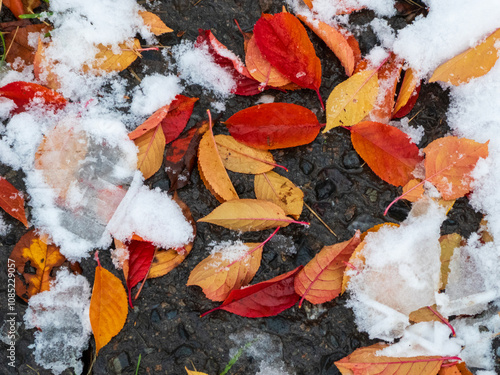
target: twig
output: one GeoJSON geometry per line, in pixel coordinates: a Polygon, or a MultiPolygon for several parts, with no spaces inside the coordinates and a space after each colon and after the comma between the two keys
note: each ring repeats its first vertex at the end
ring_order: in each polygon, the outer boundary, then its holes
{"type": "Polygon", "coordinates": [[[337,236],[333,230],[328,226],[314,210],[308,205],[304,202],[304,204],[309,210],[324,226],[336,237],[338,237],[337,236]]]}
{"type": "Polygon", "coordinates": [[[131,67],[129,67],[127,68],[134,78],[136,78],[139,82],[143,82],[142,81],[140,78],[131,67]]]}

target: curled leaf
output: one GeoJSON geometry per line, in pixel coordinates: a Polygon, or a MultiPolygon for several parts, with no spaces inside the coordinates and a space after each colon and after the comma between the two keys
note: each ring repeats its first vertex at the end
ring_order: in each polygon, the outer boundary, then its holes
{"type": "Polygon", "coordinates": [[[420,90],[420,81],[413,70],[414,69],[408,68],[405,73],[401,86],[394,108],[392,116],[395,118],[400,118],[406,116],[412,109],[417,101],[420,90]]]}

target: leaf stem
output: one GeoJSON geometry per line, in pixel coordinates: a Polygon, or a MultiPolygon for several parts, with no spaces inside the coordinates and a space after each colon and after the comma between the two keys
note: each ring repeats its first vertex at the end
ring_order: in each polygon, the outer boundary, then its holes
{"type": "Polygon", "coordinates": [[[99,251],[97,250],[94,255],[94,258],[97,263],[98,267],[102,267],[100,263],[99,256],[98,257],[99,251]]]}
{"type": "Polygon", "coordinates": [[[441,320],[444,324],[448,326],[452,332],[452,336],[455,337],[456,337],[456,333],[453,327],[447,319],[445,318],[437,311],[432,307],[431,306],[427,306],[428,309],[441,320]]]}

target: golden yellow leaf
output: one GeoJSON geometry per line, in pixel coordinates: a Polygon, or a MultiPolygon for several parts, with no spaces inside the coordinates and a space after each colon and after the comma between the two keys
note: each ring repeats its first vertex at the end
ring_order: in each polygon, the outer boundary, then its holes
{"type": "Polygon", "coordinates": [[[421,185],[422,180],[418,179],[412,179],[404,186],[403,187],[403,198],[409,201],[414,202],[415,202],[422,198],[424,194],[424,187],[422,183],[421,185]]]}
{"type": "Polygon", "coordinates": [[[173,32],[173,29],[167,27],[163,21],[158,16],[153,13],[145,11],[138,11],[139,14],[143,20],[144,24],[149,27],[150,31],[157,36],[161,35],[165,33],[173,32]]]}
{"type": "Polygon", "coordinates": [[[336,86],[331,93],[326,104],[326,111],[327,121],[326,126],[323,132],[327,132],[333,128],[340,126],[351,126],[361,121],[372,109],[377,98],[379,85],[378,86],[377,70],[366,70],[355,74],[345,81],[336,86]]]}
{"type": "Polygon", "coordinates": [[[245,243],[246,250],[241,253],[241,257],[234,259],[232,254],[228,254],[223,250],[210,255],[199,263],[191,272],[187,284],[189,286],[196,285],[201,287],[206,297],[214,301],[224,301],[231,291],[240,288],[249,284],[260,266],[262,255],[263,246],[259,243],[245,243]]]}
{"type": "Polygon", "coordinates": [[[215,209],[210,214],[197,221],[202,222],[207,222],[225,227],[232,230],[251,231],[258,231],[279,226],[284,227],[295,221],[286,216],[284,210],[272,202],[254,199],[238,199],[225,202],[215,209]]]}
{"type": "Polygon", "coordinates": [[[98,265],[96,269],[92,294],[89,311],[90,321],[96,344],[96,357],[101,348],[105,346],[111,339],[120,332],[124,325],[127,317],[128,311],[127,295],[121,281],[109,271],[98,265]]]}
{"type": "Polygon", "coordinates": [[[450,261],[455,249],[461,245],[463,238],[457,233],[450,234],[441,236],[439,240],[441,248],[441,254],[440,258],[441,262],[441,282],[440,289],[445,289],[447,284],[448,279],[448,275],[450,271],[449,266],[450,261]]]}
{"type": "Polygon", "coordinates": [[[449,83],[456,86],[469,81],[470,79],[482,76],[489,72],[498,59],[498,42],[500,39],[500,29],[497,29],[481,43],[475,47],[471,48],[449,60],[438,67],[434,72],[429,82],[441,81],[449,83]]]}
{"type": "Polygon", "coordinates": [[[276,164],[272,155],[268,150],[259,150],[245,145],[236,141],[232,136],[226,135],[217,135],[214,137],[217,145],[218,152],[225,168],[234,172],[252,174],[257,174],[267,172],[273,169],[276,164]]]}
{"type": "Polygon", "coordinates": [[[236,199],[238,199],[238,196],[225,169],[217,148],[214,136],[210,128],[210,130],[206,132],[199,143],[198,154],[198,166],[201,177],[206,187],[217,199],[220,202],[236,199]]]}
{"type": "Polygon", "coordinates": [[[254,185],[255,194],[257,199],[270,201],[281,207],[286,214],[298,219],[301,213],[302,213],[304,193],[288,179],[272,171],[255,176],[254,185]]]}
{"type": "Polygon", "coordinates": [[[157,127],[147,132],[143,135],[135,139],[134,142],[139,149],[137,157],[138,157],[138,164],[137,168],[143,173],[145,179],[147,179],[153,175],[158,171],[162,164],[165,145],[165,137],[161,126],[157,126],[157,127]]]}
{"type": "Polygon", "coordinates": [[[405,73],[397,99],[392,113],[395,114],[403,107],[407,104],[409,100],[414,93],[416,88],[420,81],[413,70],[410,68],[408,68],[405,73]]]}
{"type": "MultiPolygon", "coordinates": [[[[435,321],[441,322],[441,319],[430,309],[426,306],[423,307],[409,314],[409,318],[410,322],[415,323],[434,321],[435,321]]],[[[434,310],[438,307],[434,304],[435,305],[431,306],[434,310]]]]}
{"type": "Polygon", "coordinates": [[[192,371],[194,370],[188,370],[186,366],[185,369],[187,371],[187,375],[208,375],[208,374],[196,371],[197,370],[192,371]]]}
{"type": "Polygon", "coordinates": [[[132,64],[140,55],[137,50],[141,48],[140,43],[138,39],[134,39],[133,42],[128,42],[119,44],[120,52],[116,54],[113,51],[110,46],[106,46],[101,44],[97,45],[99,51],[95,56],[96,61],[90,65],[83,65],[82,70],[86,73],[92,69],[98,70],[106,73],[122,71],[132,64]]]}
{"type": "Polygon", "coordinates": [[[14,260],[16,269],[15,280],[15,286],[16,294],[25,301],[36,294],[50,289],[50,282],[55,280],[55,270],[65,267],[70,269],[73,273],[81,273],[81,269],[77,262],[70,265],[66,258],[59,252],[59,248],[52,244],[48,243],[47,236],[39,236],[35,234],[35,230],[32,229],[21,237],[19,241],[15,246],[9,258],[14,260]],[[36,272],[27,271],[28,265],[36,272]]]}
{"type": "Polygon", "coordinates": [[[473,375],[473,374],[467,367],[464,361],[451,366],[445,367],[443,367],[439,370],[438,375],[473,375]]]}

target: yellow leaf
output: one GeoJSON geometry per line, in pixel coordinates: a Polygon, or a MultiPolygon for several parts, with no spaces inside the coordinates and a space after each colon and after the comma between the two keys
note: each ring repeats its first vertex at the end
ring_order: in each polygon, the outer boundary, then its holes
{"type": "Polygon", "coordinates": [[[200,142],[198,150],[198,166],[201,178],[209,191],[221,202],[238,199],[238,196],[225,169],[217,148],[214,136],[210,128],[210,130],[206,132],[200,142]]]}
{"type": "Polygon", "coordinates": [[[286,214],[298,219],[301,213],[302,213],[304,193],[288,179],[272,171],[255,176],[254,185],[255,194],[257,199],[270,201],[281,207],[286,214]]]}
{"type": "Polygon", "coordinates": [[[498,59],[498,47],[497,43],[500,38],[500,29],[497,29],[481,43],[475,47],[471,48],[449,60],[438,67],[434,72],[429,82],[441,81],[449,83],[456,86],[469,81],[470,79],[482,76],[489,72],[498,59]]]}
{"type": "Polygon", "coordinates": [[[89,70],[94,69],[102,71],[106,73],[121,71],[125,69],[135,61],[140,55],[137,50],[141,48],[140,43],[138,39],[134,39],[133,42],[119,44],[120,52],[121,53],[115,54],[109,46],[105,46],[101,44],[97,45],[99,51],[95,56],[95,62],[90,66],[85,64],[82,68],[83,72],[87,73],[89,70]]]}
{"type": "Polygon", "coordinates": [[[128,314],[127,295],[121,281],[110,272],[99,265],[96,269],[89,313],[91,325],[96,344],[96,357],[101,348],[105,346],[111,339],[120,332],[124,325],[128,314]]]}
{"type": "Polygon", "coordinates": [[[450,261],[455,249],[461,245],[463,239],[458,233],[449,234],[441,236],[439,240],[441,248],[441,254],[440,258],[441,262],[441,284],[440,289],[445,289],[447,284],[448,279],[448,275],[450,271],[449,266],[450,261]]]}
{"type": "Polygon", "coordinates": [[[215,138],[219,155],[225,168],[234,172],[252,174],[257,174],[267,172],[273,169],[276,164],[272,155],[268,150],[259,150],[245,145],[236,141],[232,136],[226,135],[216,135],[215,138]]]}
{"type": "Polygon", "coordinates": [[[361,121],[372,109],[377,98],[378,92],[378,85],[377,70],[366,70],[355,74],[345,81],[336,86],[329,96],[326,106],[326,111],[327,121],[324,133],[338,126],[351,126],[361,121]]]}
{"type": "Polygon", "coordinates": [[[165,33],[173,32],[173,30],[165,25],[165,23],[156,15],[150,12],[144,11],[138,11],[139,14],[143,20],[144,25],[148,26],[150,30],[154,35],[158,36],[165,33]]]}
{"type": "MultiPolygon", "coordinates": [[[[440,322],[442,321],[429,307],[425,306],[409,314],[409,318],[410,322],[415,323],[434,321],[440,322]]],[[[437,306],[433,305],[434,306],[430,306],[435,310],[436,310],[437,306]]]]}
{"type": "Polygon", "coordinates": [[[396,114],[400,109],[406,105],[411,97],[414,93],[416,88],[420,81],[419,79],[411,68],[408,68],[405,73],[397,99],[392,114],[396,114]]]}
{"type": "Polygon", "coordinates": [[[284,227],[295,221],[285,215],[283,209],[271,202],[254,199],[239,199],[225,202],[215,209],[208,215],[197,221],[202,222],[207,222],[225,227],[232,230],[251,231],[258,231],[279,226],[284,227]]]}
{"type": "Polygon", "coordinates": [[[186,369],[188,368],[186,366],[185,369],[187,371],[187,375],[208,375],[208,374],[196,371],[186,369]]]}
{"type": "MultiPolygon", "coordinates": [[[[201,287],[206,297],[214,301],[224,301],[231,291],[240,288],[249,284],[260,266],[263,248],[260,243],[244,243],[246,249],[242,249],[240,257],[233,259],[233,254],[228,254],[223,250],[210,255],[199,263],[191,272],[187,284],[189,286],[196,285],[201,287]]],[[[234,251],[232,248],[227,251],[234,251]]],[[[236,254],[240,254],[239,250],[236,254]]]]}
{"type": "Polygon", "coordinates": [[[157,126],[157,127],[147,132],[143,135],[135,139],[134,142],[138,148],[138,168],[143,174],[145,179],[147,179],[153,175],[158,171],[162,164],[165,145],[165,137],[161,126],[157,126]]]}

